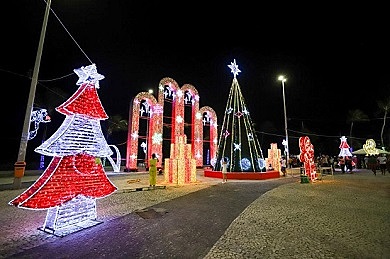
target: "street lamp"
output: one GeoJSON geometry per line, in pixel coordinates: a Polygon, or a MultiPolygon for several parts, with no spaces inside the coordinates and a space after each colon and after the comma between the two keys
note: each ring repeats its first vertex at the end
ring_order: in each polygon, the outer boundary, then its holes
{"type": "Polygon", "coordinates": [[[31,114],[33,109],[33,105],[35,97],[36,87],[38,80],[38,76],[43,47],[44,40],[46,32],[47,23],[50,10],[51,0],[48,0],[46,4],[46,8],[44,16],[44,19],[41,31],[40,39],[37,52],[31,84],[27,106],[25,116],[20,144],[17,161],[14,168],[14,174],[13,189],[20,189],[21,187],[22,178],[24,175],[26,165],[25,160],[27,146],[28,136],[30,128],[31,114]]]}
{"type": "Polygon", "coordinates": [[[285,130],[285,134],[286,138],[285,140],[286,146],[285,144],[286,161],[287,169],[289,166],[289,150],[288,137],[287,118],[286,109],[285,94],[285,90],[284,85],[287,79],[282,75],[278,77],[278,80],[282,82],[283,101],[284,111],[284,116],[285,130]]]}

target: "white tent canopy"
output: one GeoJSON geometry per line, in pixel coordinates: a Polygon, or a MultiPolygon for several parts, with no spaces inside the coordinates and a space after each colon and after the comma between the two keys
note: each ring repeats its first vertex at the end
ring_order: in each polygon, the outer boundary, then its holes
{"type": "Polygon", "coordinates": [[[353,155],[367,155],[365,156],[373,155],[386,154],[390,154],[390,152],[380,149],[376,148],[375,149],[370,151],[371,152],[366,152],[366,150],[364,149],[360,149],[352,152],[353,155]]]}

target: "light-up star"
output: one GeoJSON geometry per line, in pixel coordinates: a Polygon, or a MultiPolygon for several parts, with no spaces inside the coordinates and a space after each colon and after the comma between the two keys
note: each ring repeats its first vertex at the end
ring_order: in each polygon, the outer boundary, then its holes
{"type": "Polygon", "coordinates": [[[140,109],[140,116],[143,116],[143,114],[145,111],[143,107],[140,109]]]}
{"type": "Polygon", "coordinates": [[[233,111],[233,107],[232,109],[231,107],[227,109],[226,112],[228,114],[229,114],[233,111]]]}
{"type": "Polygon", "coordinates": [[[234,58],[234,63],[231,62],[231,63],[232,64],[227,66],[231,69],[232,74],[233,73],[235,79],[236,77],[237,76],[239,72],[241,72],[238,68],[238,64],[237,66],[236,61],[234,58]]]}
{"type": "Polygon", "coordinates": [[[241,143],[236,144],[238,143],[233,143],[234,145],[234,151],[239,150],[241,151],[241,143]]]}
{"type": "Polygon", "coordinates": [[[77,81],[76,85],[82,85],[83,83],[87,83],[89,82],[94,84],[95,86],[95,88],[99,88],[99,80],[101,80],[105,78],[104,76],[98,73],[97,72],[96,65],[94,64],[88,66],[79,68],[78,69],[74,69],[74,72],[79,76],[79,80],[77,81]]]}

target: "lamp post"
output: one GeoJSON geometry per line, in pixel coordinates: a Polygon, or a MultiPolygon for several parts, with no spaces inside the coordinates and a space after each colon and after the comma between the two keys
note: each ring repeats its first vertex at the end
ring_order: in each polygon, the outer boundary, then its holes
{"type": "Polygon", "coordinates": [[[282,75],[278,77],[278,80],[282,82],[283,101],[284,111],[284,117],[285,131],[286,143],[285,147],[286,157],[286,163],[288,169],[289,167],[289,149],[288,138],[287,117],[286,110],[285,93],[285,88],[284,86],[287,79],[282,75]]]}
{"type": "Polygon", "coordinates": [[[33,109],[33,105],[35,97],[36,87],[38,80],[38,76],[41,58],[43,46],[46,30],[48,18],[50,10],[51,0],[48,0],[46,4],[46,8],[44,16],[44,19],[41,31],[40,39],[37,52],[36,57],[29,95],[25,116],[20,144],[17,161],[14,167],[14,174],[13,189],[21,189],[21,180],[24,175],[26,165],[25,160],[28,138],[30,128],[31,114],[33,109]]]}

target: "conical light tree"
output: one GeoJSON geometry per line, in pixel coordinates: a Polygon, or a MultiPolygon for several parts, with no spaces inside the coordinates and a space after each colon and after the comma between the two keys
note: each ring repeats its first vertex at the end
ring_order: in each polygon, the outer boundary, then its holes
{"type": "Polygon", "coordinates": [[[341,156],[343,157],[348,156],[352,156],[352,153],[350,151],[350,147],[347,142],[347,138],[344,136],[343,136],[340,138],[341,142],[339,148],[340,148],[339,157],[341,156]]]}
{"type": "Polygon", "coordinates": [[[100,121],[108,118],[97,93],[99,81],[105,77],[97,73],[96,65],[92,65],[73,70],[80,77],[76,84],[80,86],[71,97],[55,109],[66,116],[64,122],[52,136],[34,150],[40,154],[53,157],[49,165],[40,177],[30,187],[17,197],[10,201],[9,204],[23,209],[47,210],[47,217],[41,230],[61,236],[65,233],[73,232],[100,223],[97,219],[96,206],[96,199],[103,198],[115,192],[117,188],[108,178],[100,161],[100,157],[108,157],[113,154],[101,131],[100,121]]]}
{"type": "Polygon", "coordinates": [[[250,114],[241,91],[240,86],[236,77],[240,71],[236,63],[236,60],[227,66],[231,69],[231,72],[234,76],[227,102],[224,114],[223,123],[220,130],[219,136],[217,156],[214,167],[214,170],[221,171],[223,160],[227,161],[227,172],[260,172],[265,171],[265,163],[262,151],[254,129],[250,114]]]}

